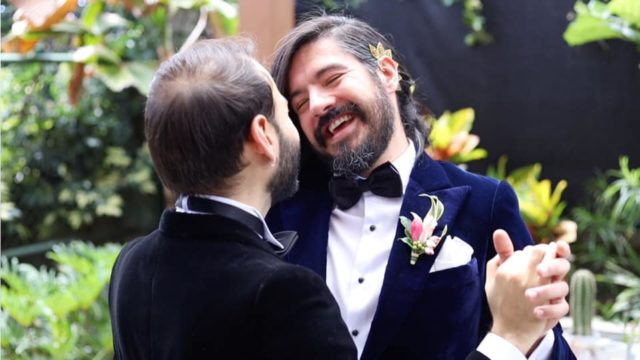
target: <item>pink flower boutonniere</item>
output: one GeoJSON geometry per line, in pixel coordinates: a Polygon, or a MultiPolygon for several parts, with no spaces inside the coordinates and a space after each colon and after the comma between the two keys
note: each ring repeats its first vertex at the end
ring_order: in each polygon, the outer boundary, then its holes
{"type": "Polygon", "coordinates": [[[439,236],[433,235],[435,229],[438,221],[444,213],[444,204],[435,196],[424,194],[420,195],[431,199],[431,208],[422,220],[417,214],[412,212],[413,220],[407,219],[409,218],[400,215],[400,220],[405,229],[405,237],[399,239],[411,248],[411,255],[410,262],[414,266],[418,258],[421,254],[433,255],[435,248],[447,231],[446,224],[442,232],[439,236]]]}

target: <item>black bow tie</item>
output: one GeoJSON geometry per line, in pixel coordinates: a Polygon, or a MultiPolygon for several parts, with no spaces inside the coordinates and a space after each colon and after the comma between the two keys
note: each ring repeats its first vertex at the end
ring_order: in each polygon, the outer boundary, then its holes
{"type": "MultiPolygon", "coordinates": [[[[191,210],[221,216],[235,220],[245,225],[253,230],[257,234],[264,238],[265,230],[262,221],[249,213],[234,206],[219,202],[214,200],[193,196],[187,197],[187,208],[191,210]]],[[[272,234],[277,241],[284,246],[282,249],[272,246],[272,248],[278,257],[284,257],[292,248],[298,238],[297,232],[293,231],[283,231],[272,234]]],[[[179,198],[176,204],[180,204],[182,198],[179,198]]]]}
{"type": "Polygon", "coordinates": [[[367,179],[360,179],[348,178],[344,176],[334,176],[330,182],[329,189],[335,203],[340,209],[345,210],[350,208],[357,203],[364,192],[369,191],[377,195],[385,197],[401,197],[403,188],[400,176],[396,168],[391,163],[386,162],[374,170],[367,179]]]}

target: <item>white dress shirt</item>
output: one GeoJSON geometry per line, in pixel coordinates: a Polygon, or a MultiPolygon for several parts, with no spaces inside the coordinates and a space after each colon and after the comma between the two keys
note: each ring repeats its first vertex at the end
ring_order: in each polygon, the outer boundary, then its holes
{"type": "MultiPolygon", "coordinates": [[[[338,303],[343,318],[351,334],[358,351],[358,357],[361,356],[378,303],[387,264],[396,231],[402,203],[402,197],[394,198],[380,197],[367,190],[353,207],[343,210],[336,207],[331,214],[329,226],[326,277],[327,284],[338,303]]],[[[392,164],[398,171],[402,180],[403,194],[416,158],[415,148],[411,143],[407,148],[392,164]]]]}
{"type": "MultiPolygon", "coordinates": [[[[351,334],[360,358],[362,354],[376,309],[383,282],[385,271],[395,236],[403,198],[388,198],[375,195],[367,190],[353,207],[343,210],[336,207],[332,212],[330,218],[327,251],[326,281],[339,306],[343,318],[351,334]]],[[[488,334],[477,350],[494,360],[526,358],[512,344],[495,334],[488,334]]],[[[416,157],[414,145],[410,142],[407,148],[392,164],[398,171],[401,177],[404,195],[416,157]]],[[[548,359],[551,352],[554,339],[552,332],[548,332],[546,337],[528,359],[548,359]]]]}

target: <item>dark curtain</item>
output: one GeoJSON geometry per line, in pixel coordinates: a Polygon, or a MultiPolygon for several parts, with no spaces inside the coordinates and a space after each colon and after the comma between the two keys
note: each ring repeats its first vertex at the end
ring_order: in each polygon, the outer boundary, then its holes
{"type": "MultiPolygon", "coordinates": [[[[625,154],[631,156],[631,165],[638,167],[640,160],[640,53],[633,43],[614,41],[571,48],[564,42],[562,35],[568,24],[568,17],[575,0],[484,0],[484,14],[487,19],[487,29],[496,39],[491,45],[468,47],[463,42],[468,29],[462,22],[462,4],[445,7],[440,0],[366,0],[360,6],[343,11],[366,21],[391,38],[401,56],[399,60],[405,63],[418,83],[418,95],[435,114],[472,106],[477,114],[472,132],[482,137],[480,146],[488,150],[489,159],[470,163],[470,170],[484,174],[487,164],[495,164],[502,154],[509,155],[508,169],[539,162],[543,165],[542,177],[554,180],[566,179],[570,184],[563,197],[573,206],[580,199],[586,180],[594,175],[596,169],[618,168],[618,157],[625,154]]],[[[298,0],[296,11],[299,16],[312,8],[309,1],[298,0]]]]}

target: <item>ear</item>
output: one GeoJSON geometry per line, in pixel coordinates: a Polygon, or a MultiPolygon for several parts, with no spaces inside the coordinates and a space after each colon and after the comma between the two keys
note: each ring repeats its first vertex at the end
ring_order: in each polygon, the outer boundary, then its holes
{"type": "Polygon", "coordinates": [[[265,161],[272,164],[275,164],[277,159],[278,140],[277,133],[273,125],[264,115],[258,113],[252,120],[249,131],[249,137],[248,141],[252,144],[255,150],[258,155],[264,157],[265,161]]]}
{"type": "Polygon", "coordinates": [[[400,89],[400,76],[398,72],[398,63],[388,56],[382,56],[378,61],[379,68],[381,75],[381,79],[384,86],[388,93],[393,93],[400,89]]]}

